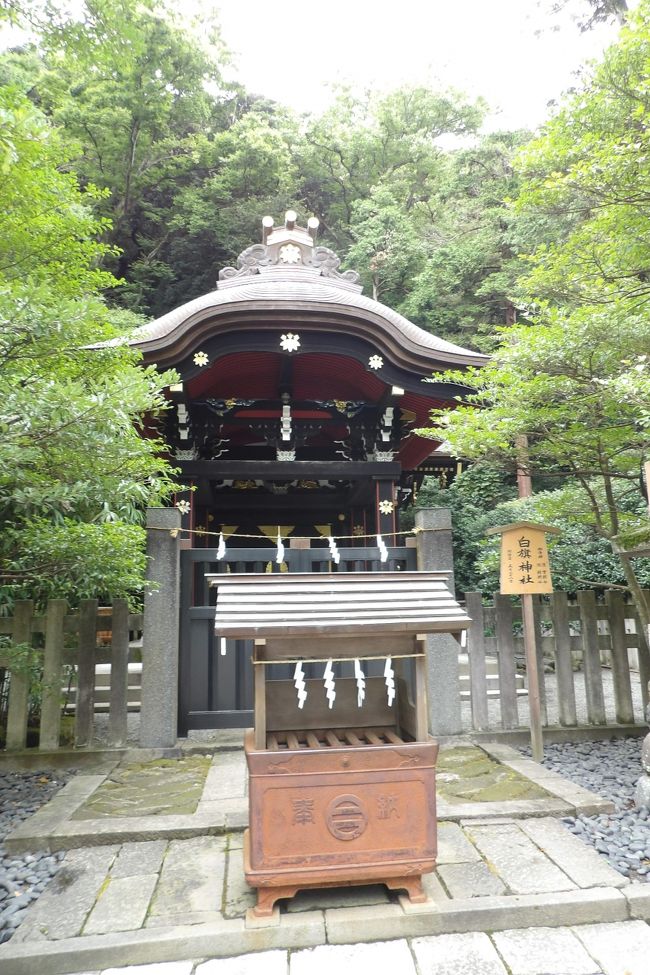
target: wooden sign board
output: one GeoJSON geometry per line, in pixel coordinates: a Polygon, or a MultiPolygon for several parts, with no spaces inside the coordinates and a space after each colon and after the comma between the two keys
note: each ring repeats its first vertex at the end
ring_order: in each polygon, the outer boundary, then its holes
{"type": "Polygon", "coordinates": [[[551,593],[553,589],[545,534],[549,532],[558,533],[557,529],[528,522],[520,522],[489,530],[488,534],[501,533],[501,557],[500,590],[502,594],[536,594],[551,593]]]}
{"type": "Polygon", "coordinates": [[[502,594],[549,593],[553,592],[545,534],[543,530],[527,528],[523,529],[510,529],[502,535],[501,546],[501,561],[500,590],[502,594]]]}

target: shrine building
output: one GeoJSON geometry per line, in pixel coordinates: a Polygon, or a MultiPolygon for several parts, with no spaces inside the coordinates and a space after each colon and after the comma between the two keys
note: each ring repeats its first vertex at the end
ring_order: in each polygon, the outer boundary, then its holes
{"type": "Polygon", "coordinates": [[[194,545],[213,543],[208,533],[223,531],[230,545],[246,544],[245,536],[265,536],[275,541],[279,526],[285,539],[333,535],[366,537],[379,532],[395,545],[401,509],[412,503],[425,473],[443,474],[456,463],[436,453],[437,443],[413,432],[429,424],[431,409],[451,405],[463,388],[434,379],[444,369],[481,365],[486,357],[431,335],[379,302],[363,295],[357,272],[340,270],[340,261],[333,251],[316,243],[318,221],[312,217],[305,228],[298,226],[295,212],[289,211],[282,226],[275,227],[270,216],[263,219],[263,241],[248,248],[238,257],[237,266],[220,270],[217,289],[185,304],[137,330],[130,343],[142,351],[144,363],[177,370],[180,381],[168,389],[173,405],[161,430],[171,449],[171,460],[180,470],[179,481],[193,489],[177,496],[185,527],[193,532],[194,545]]]}
{"type": "Polygon", "coordinates": [[[452,474],[454,463],[434,441],[417,436],[416,429],[428,426],[432,408],[452,406],[465,387],[435,380],[444,369],[481,365],[486,357],[433,336],[379,302],[363,295],[356,271],[341,271],[338,256],[316,242],[317,220],[309,219],[307,228],[299,227],[291,210],[277,229],[269,216],[263,219],[263,241],[242,252],[236,266],[221,270],[217,288],[135,331],[130,343],[141,350],[145,363],[176,370],[180,380],[167,391],[172,403],[159,430],[170,446],[171,459],[180,471],[176,505],[182,516],[178,647],[169,659],[169,671],[178,664],[178,735],[194,730],[252,725],[253,675],[250,641],[221,638],[214,628],[214,590],[205,582],[210,573],[411,570],[416,568],[415,539],[400,533],[400,512],[413,501],[425,473],[452,474]]]}

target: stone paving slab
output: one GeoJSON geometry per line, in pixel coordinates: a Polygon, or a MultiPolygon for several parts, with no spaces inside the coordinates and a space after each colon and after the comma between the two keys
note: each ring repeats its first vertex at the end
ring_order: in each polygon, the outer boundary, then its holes
{"type": "Polygon", "coordinates": [[[588,925],[574,928],[574,932],[589,953],[600,965],[606,975],[646,975],[650,967],[650,928],[641,921],[633,921],[623,927],[610,923],[606,924],[588,925]]]}
{"type": "Polygon", "coordinates": [[[194,975],[287,975],[289,963],[286,950],[276,950],[274,951],[264,951],[257,954],[225,959],[212,959],[197,966],[194,975]]]}
{"type": "Polygon", "coordinates": [[[506,894],[507,890],[505,883],[490,868],[487,863],[479,859],[477,862],[444,864],[438,867],[437,873],[449,894],[450,898],[467,898],[506,894]]]}
{"type": "Polygon", "coordinates": [[[569,877],[550,857],[545,855],[516,823],[493,826],[481,826],[467,827],[470,837],[486,860],[513,893],[524,894],[531,893],[552,892],[575,889],[576,885],[569,877]]]}
{"type": "Polygon", "coordinates": [[[539,819],[521,822],[520,828],[542,851],[556,863],[561,863],[564,871],[574,883],[583,888],[598,886],[627,887],[627,879],[615,870],[592,848],[587,846],[574,835],[568,832],[561,823],[553,819],[539,819]]]}
{"type": "Polygon", "coordinates": [[[334,971],[345,973],[360,972],[364,971],[382,973],[394,972],[400,975],[417,975],[413,959],[408,944],[404,939],[384,942],[377,942],[369,945],[353,944],[342,946],[324,945],[313,949],[296,952],[291,956],[291,975],[330,975],[334,971]]]}
{"type": "Polygon", "coordinates": [[[487,934],[480,932],[471,932],[460,935],[443,935],[436,937],[415,939],[412,944],[414,954],[418,964],[420,975],[439,975],[443,972],[448,975],[503,975],[508,974],[493,944],[487,934]]]}
{"type": "Polygon", "coordinates": [[[144,924],[147,912],[158,879],[155,875],[111,878],[101,891],[83,929],[83,934],[107,934],[112,932],[137,930],[144,924]]]}
{"type": "Polygon", "coordinates": [[[600,966],[588,952],[574,932],[568,928],[542,928],[524,930],[513,930],[495,933],[492,939],[512,975],[537,975],[541,959],[545,970],[550,975],[595,975],[600,971],[600,966]]]}
{"type": "Polygon", "coordinates": [[[225,838],[207,836],[185,841],[175,840],[170,843],[162,865],[158,885],[153,895],[148,913],[153,916],[167,916],[172,924],[175,915],[200,911],[221,911],[223,898],[223,886],[226,864],[224,853],[226,843],[225,838]]]}

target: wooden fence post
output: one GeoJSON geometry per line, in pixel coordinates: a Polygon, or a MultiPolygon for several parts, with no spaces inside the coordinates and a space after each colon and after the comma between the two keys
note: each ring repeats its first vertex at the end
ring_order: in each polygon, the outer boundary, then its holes
{"type": "MultiPolygon", "coordinates": [[[[30,679],[29,672],[19,673],[12,671],[10,680],[6,740],[6,747],[8,751],[26,748],[30,679]]],[[[33,600],[22,600],[15,603],[12,636],[13,645],[26,644],[32,645],[32,630],[33,600]]]]}
{"type": "Polygon", "coordinates": [[[118,747],[126,743],[127,733],[128,673],[129,639],[129,612],[127,600],[117,598],[113,601],[112,624],[111,665],[110,694],[110,708],[108,741],[111,746],[118,747]]]}
{"type": "Polygon", "coordinates": [[[77,747],[87,746],[92,740],[94,728],[94,710],[97,631],[97,599],[88,599],[80,602],[77,667],[77,686],[75,716],[75,743],[77,747]]]}
{"type": "Polygon", "coordinates": [[[57,750],[59,745],[61,714],[62,667],[64,639],[64,621],[67,610],[67,603],[65,599],[53,599],[48,601],[45,628],[45,644],[42,681],[41,716],[39,744],[39,750],[57,750]]]}
{"type": "Polygon", "coordinates": [[[467,592],[466,597],[466,610],[472,621],[468,629],[467,638],[467,645],[470,681],[470,697],[473,730],[485,730],[489,728],[484,631],[485,627],[482,600],[482,594],[478,592],[467,592]]]}
{"type": "Polygon", "coordinates": [[[575,692],[568,613],[568,602],[566,592],[554,591],[551,596],[551,606],[555,651],[554,651],[556,670],[559,713],[559,720],[561,725],[569,727],[577,726],[577,717],[575,692]]]}
{"type": "Polygon", "coordinates": [[[519,724],[516,689],[516,675],[514,645],[512,626],[512,605],[509,597],[495,592],[494,597],[500,692],[501,718],[502,728],[507,729],[517,728],[519,724]]]}
{"type": "Polygon", "coordinates": [[[634,722],[634,714],[629,663],[625,630],[625,608],[622,593],[611,590],[607,590],[605,594],[611,643],[611,662],[615,700],[615,712],[617,721],[624,724],[634,722]]]}
{"type": "Polygon", "coordinates": [[[582,643],[583,647],[583,667],[585,683],[588,719],[594,725],[606,724],[606,718],[598,638],[595,593],[591,590],[582,590],[577,593],[578,603],[580,611],[582,643]]]}

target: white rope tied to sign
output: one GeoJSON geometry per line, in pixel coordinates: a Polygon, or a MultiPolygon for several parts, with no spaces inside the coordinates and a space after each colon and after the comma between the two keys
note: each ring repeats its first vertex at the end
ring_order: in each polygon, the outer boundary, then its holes
{"type": "Polygon", "coordinates": [[[331,557],[333,562],[338,565],[341,557],[334,538],[330,536],[327,539],[329,547],[331,557]]]}
{"type": "Polygon", "coordinates": [[[381,534],[377,534],[376,539],[380,554],[380,562],[385,563],[388,558],[388,551],[381,534]]]}
{"type": "Polygon", "coordinates": [[[365,677],[359,659],[355,657],[354,664],[354,670],[357,687],[357,703],[359,708],[362,707],[365,696],[365,677]]]}
{"type": "Polygon", "coordinates": [[[332,661],[330,658],[326,665],[323,677],[326,691],[326,695],[328,702],[328,706],[331,710],[336,697],[335,684],[332,661]]]}
{"type": "Polygon", "coordinates": [[[294,684],[297,691],[298,705],[299,709],[302,709],[307,698],[306,683],[304,677],[304,672],[302,668],[302,663],[298,660],[294,672],[294,684]]]}
{"type": "Polygon", "coordinates": [[[219,540],[216,555],[216,559],[221,560],[225,558],[226,552],[226,546],[223,534],[223,532],[219,532],[219,540]]]}
{"type": "Polygon", "coordinates": [[[394,671],[392,667],[392,661],[390,656],[386,658],[384,670],[385,684],[386,684],[388,705],[392,706],[395,696],[395,688],[394,671]]]}
{"type": "Polygon", "coordinates": [[[276,564],[282,564],[284,560],[285,554],[285,549],[283,544],[281,535],[278,529],[277,542],[277,551],[275,560],[276,564]]]}

